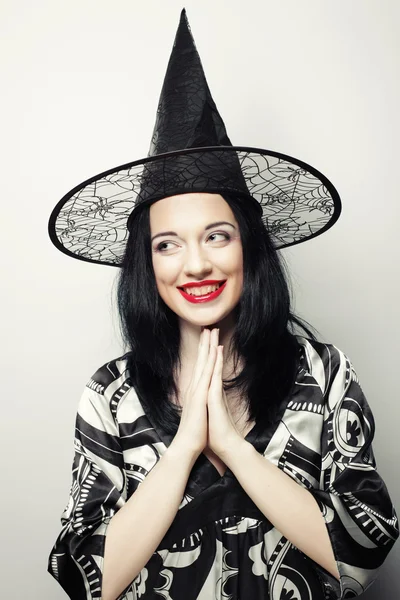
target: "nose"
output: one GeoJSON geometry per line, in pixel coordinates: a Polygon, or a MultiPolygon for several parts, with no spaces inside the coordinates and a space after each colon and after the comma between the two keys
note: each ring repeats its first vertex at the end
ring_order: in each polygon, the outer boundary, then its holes
{"type": "Polygon", "coordinates": [[[200,248],[195,244],[188,248],[185,254],[185,258],[184,271],[186,277],[192,276],[196,278],[202,279],[208,274],[212,272],[213,267],[211,262],[206,252],[200,248]]]}

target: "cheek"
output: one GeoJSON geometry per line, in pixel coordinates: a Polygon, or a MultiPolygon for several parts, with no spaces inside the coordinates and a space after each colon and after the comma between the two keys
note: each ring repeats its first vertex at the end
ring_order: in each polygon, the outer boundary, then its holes
{"type": "Polygon", "coordinates": [[[157,285],[157,286],[164,285],[175,282],[179,270],[175,262],[170,260],[166,261],[161,260],[156,257],[153,260],[153,268],[157,285]]]}
{"type": "Polygon", "coordinates": [[[236,258],[235,268],[235,272],[237,283],[238,288],[242,289],[243,283],[243,278],[244,280],[243,273],[243,259],[241,251],[236,258]]]}
{"type": "Polygon", "coordinates": [[[232,255],[228,257],[226,266],[228,271],[237,276],[242,278],[243,270],[243,259],[241,250],[239,250],[232,255]]]}

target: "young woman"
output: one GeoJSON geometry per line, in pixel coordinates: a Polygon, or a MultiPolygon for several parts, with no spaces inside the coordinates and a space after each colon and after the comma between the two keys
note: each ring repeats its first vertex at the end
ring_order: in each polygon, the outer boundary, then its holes
{"type": "MultiPolygon", "coordinates": [[[[288,246],[323,232],[338,217],[332,210],[321,224],[323,209],[338,200],[332,185],[330,200],[319,206],[319,229],[300,226],[294,214],[302,201],[291,196],[289,214],[281,210],[278,228],[275,204],[289,206],[280,194],[267,193],[256,203],[261,161],[254,176],[255,152],[234,152],[223,146],[198,151],[199,142],[182,145],[183,153],[169,153],[141,161],[140,177],[133,163],[87,181],[61,201],[50,221],[53,242],[76,258],[120,266],[118,306],[127,353],[103,365],[89,380],[78,405],[70,499],[62,517],[63,527],[49,557],[49,571],[73,600],[193,599],[312,600],[358,597],[377,577],[378,571],[399,534],[397,517],[384,482],[377,472],[372,447],[374,419],[349,358],[334,345],[318,341],[306,325],[291,312],[288,282],[271,232],[279,230],[288,246]],[[121,195],[128,178],[139,199],[133,211],[131,203],[121,226],[121,195]],[[118,236],[109,233],[127,229],[122,255],[115,259],[118,236]],[[118,186],[112,201],[103,197],[111,183],[118,186]],[[270,222],[266,228],[265,211],[270,210],[270,222]]],[[[301,189],[301,176],[291,174],[280,181],[301,189]]],[[[174,50],[186,57],[179,36],[174,50]]],[[[278,171],[269,168],[276,186],[278,171]]],[[[314,169],[301,174],[310,180],[314,169]]],[[[157,141],[166,139],[163,127],[157,141]]]]}

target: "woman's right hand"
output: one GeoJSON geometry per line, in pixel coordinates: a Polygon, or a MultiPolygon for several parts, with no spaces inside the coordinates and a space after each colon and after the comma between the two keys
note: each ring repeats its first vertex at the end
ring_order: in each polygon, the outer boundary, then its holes
{"type": "Polygon", "coordinates": [[[189,451],[198,456],[207,445],[208,433],[208,421],[207,398],[213,372],[217,355],[217,351],[219,331],[215,328],[211,331],[205,327],[200,336],[197,360],[193,371],[191,380],[182,400],[182,409],[181,418],[178,430],[174,439],[175,445],[180,443],[185,449],[185,451],[189,451]]]}

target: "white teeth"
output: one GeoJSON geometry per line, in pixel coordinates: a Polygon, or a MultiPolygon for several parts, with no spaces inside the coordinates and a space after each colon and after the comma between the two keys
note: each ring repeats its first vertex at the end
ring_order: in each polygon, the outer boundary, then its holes
{"type": "Polygon", "coordinates": [[[217,284],[213,285],[199,287],[195,287],[183,288],[185,292],[191,295],[198,296],[207,294],[217,290],[220,286],[222,284],[217,284]]]}

